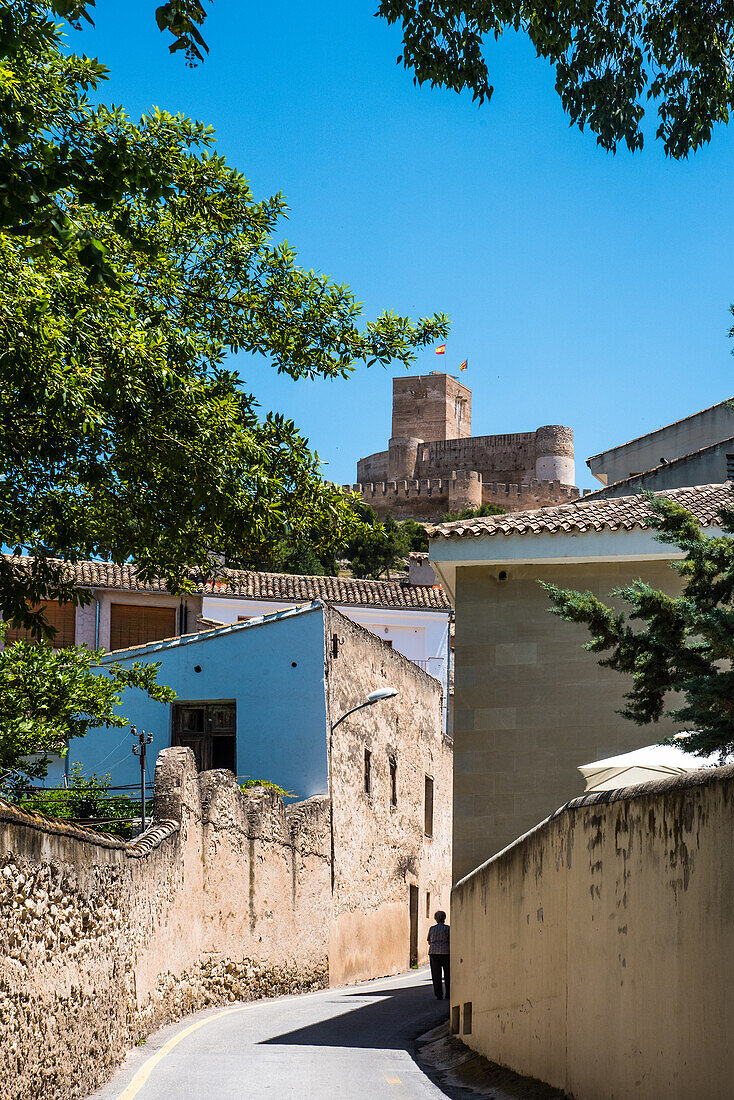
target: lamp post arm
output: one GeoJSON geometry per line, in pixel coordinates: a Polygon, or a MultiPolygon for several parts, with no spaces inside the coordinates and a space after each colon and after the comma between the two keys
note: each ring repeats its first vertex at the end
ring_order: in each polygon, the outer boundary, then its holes
{"type": "Polygon", "coordinates": [[[350,709],[331,725],[331,731],[333,732],[339,724],[352,714],[366,707],[373,705],[378,700],[372,700],[370,701],[365,701],[350,709]]]}

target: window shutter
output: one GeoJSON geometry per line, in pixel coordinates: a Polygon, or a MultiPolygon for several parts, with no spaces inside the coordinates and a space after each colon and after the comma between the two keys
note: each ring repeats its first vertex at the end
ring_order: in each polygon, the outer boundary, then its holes
{"type": "Polygon", "coordinates": [[[176,608],[112,603],[110,615],[110,649],[114,651],[169,638],[176,636],[176,608]]]}

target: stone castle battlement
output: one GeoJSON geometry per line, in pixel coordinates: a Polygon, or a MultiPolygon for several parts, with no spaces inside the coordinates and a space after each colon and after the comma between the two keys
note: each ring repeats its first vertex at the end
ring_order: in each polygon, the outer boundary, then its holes
{"type": "Polygon", "coordinates": [[[531,478],[525,483],[485,482],[477,471],[470,471],[446,478],[403,479],[342,486],[346,491],[357,493],[374,509],[380,519],[390,515],[397,519],[440,520],[445,513],[461,511],[466,508],[476,509],[483,504],[495,504],[507,511],[517,511],[538,508],[546,505],[572,502],[580,497],[578,488],[555,480],[531,478]]]}
{"type": "Polygon", "coordinates": [[[471,390],[452,376],[433,371],[430,375],[394,378],[392,436],[387,449],[358,460],[355,489],[381,516],[391,515],[435,520],[445,513],[492,502],[513,511],[576,500],[573,430],[564,425],[545,425],[534,431],[471,437],[471,390]]]}

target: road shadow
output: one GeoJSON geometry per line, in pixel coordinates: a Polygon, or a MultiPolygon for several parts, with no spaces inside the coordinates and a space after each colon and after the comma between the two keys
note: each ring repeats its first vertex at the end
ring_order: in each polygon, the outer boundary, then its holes
{"type": "Polygon", "coordinates": [[[262,1045],[287,1045],[411,1050],[415,1038],[448,1019],[449,1000],[436,1000],[430,985],[422,983],[418,985],[381,990],[360,990],[345,996],[361,1003],[370,998],[373,1004],[355,1003],[354,1008],[344,1010],[345,995],[340,995],[338,1001],[343,1011],[331,1018],[264,1040],[262,1045]]]}

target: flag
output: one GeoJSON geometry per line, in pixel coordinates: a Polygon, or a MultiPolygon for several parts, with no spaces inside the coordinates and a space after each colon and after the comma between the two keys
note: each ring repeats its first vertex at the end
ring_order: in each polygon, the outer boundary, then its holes
{"type": "Polygon", "coordinates": [[[445,354],[446,348],[446,346],[447,345],[443,344],[436,348],[436,352],[434,352],[438,355],[442,355],[445,354]]]}
{"type": "Polygon", "coordinates": [[[462,371],[466,369],[467,369],[468,365],[468,359],[467,359],[460,365],[459,370],[462,371]]]}

